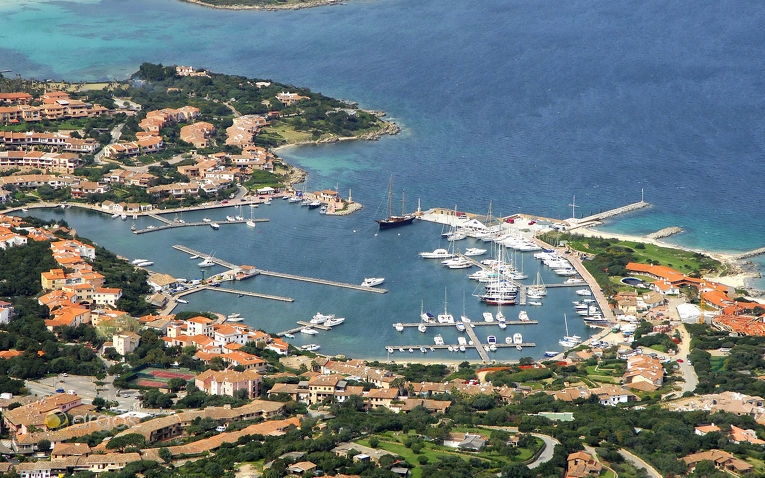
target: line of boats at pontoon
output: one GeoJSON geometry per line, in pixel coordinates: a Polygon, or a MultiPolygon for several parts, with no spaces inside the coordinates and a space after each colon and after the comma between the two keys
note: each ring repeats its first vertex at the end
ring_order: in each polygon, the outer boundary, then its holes
{"type": "MultiPolygon", "coordinates": [[[[342,324],[345,320],[345,318],[335,316],[335,314],[323,314],[318,312],[310,319],[309,324],[320,325],[324,327],[331,328],[342,324]]],[[[320,332],[314,328],[308,326],[300,329],[299,332],[306,335],[316,335],[320,332]]],[[[295,336],[289,333],[285,333],[283,337],[290,338],[294,338],[295,336]]]]}
{"type": "MultiPolygon", "coordinates": [[[[453,352],[466,352],[467,347],[475,347],[474,342],[463,337],[457,337],[458,344],[446,346],[448,351],[453,352]]],[[[517,350],[522,350],[523,338],[521,333],[516,333],[511,337],[509,336],[505,338],[505,345],[514,345],[517,350]]],[[[497,351],[497,337],[490,334],[487,338],[487,344],[482,345],[484,350],[493,352],[497,351]]],[[[434,345],[441,347],[445,346],[444,338],[439,334],[434,337],[434,345]]],[[[420,346],[419,349],[423,354],[429,351],[436,351],[435,347],[420,346]]],[[[403,352],[407,351],[413,353],[415,348],[398,347],[398,352],[403,352]]],[[[386,349],[388,353],[394,353],[397,347],[388,346],[386,349]]]]}
{"type": "Polygon", "coordinates": [[[285,196],[282,198],[290,203],[300,203],[301,206],[307,207],[310,209],[320,208],[320,214],[326,214],[327,210],[327,206],[318,200],[308,198],[304,198],[301,196],[296,195],[294,196],[285,196]]]}

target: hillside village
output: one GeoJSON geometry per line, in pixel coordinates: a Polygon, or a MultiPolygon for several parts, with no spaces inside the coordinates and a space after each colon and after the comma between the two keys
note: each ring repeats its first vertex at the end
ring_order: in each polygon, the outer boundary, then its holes
{"type": "Polygon", "coordinates": [[[759,306],[720,295],[718,284],[688,277],[670,268],[630,263],[626,268],[653,281],[643,292],[619,291],[612,303],[622,322],[635,324],[568,351],[563,359],[480,368],[465,362],[454,368],[441,365],[403,365],[324,356],[296,349],[282,339],[210,312],[161,315],[146,299],[162,287],[133,266],[72,235],[65,225],[3,215],[0,219],[0,262],[35,256],[37,267],[15,283],[19,291],[0,304],[5,329],[1,355],[11,381],[0,382],[3,429],[7,434],[7,472],[31,478],[56,474],[171,473],[215,465],[228,469],[253,460],[265,476],[364,476],[446,476],[479,458],[480,475],[533,476],[525,465],[543,458],[544,476],[599,476],[611,473],[637,473],[636,465],[618,458],[615,451],[626,447],[665,474],[695,476],[693,469],[709,467],[738,476],[757,476],[765,444],[765,402],[762,381],[753,378],[763,367],[761,345],[752,326],[759,306]],[[667,305],[687,287],[698,288],[708,310],[717,305],[718,313],[678,316],[667,305]],[[72,390],[43,388],[48,378],[68,383],[67,374],[94,375],[102,393],[76,384],[72,390]],[[699,384],[694,390],[681,393],[690,377],[678,357],[693,361],[699,384]],[[651,430],[675,445],[661,452],[654,448],[651,430]],[[612,434],[622,426],[626,409],[635,429],[620,437],[612,434]],[[257,454],[218,464],[218,453],[253,453],[257,454]],[[30,299],[46,318],[32,328],[30,299]],[[321,450],[302,444],[301,436],[327,441],[321,450]],[[127,282],[115,281],[114,268],[133,271],[127,282]],[[25,323],[31,341],[22,346],[18,326],[25,323]],[[70,360],[73,346],[87,361],[80,365],[70,360]],[[730,320],[751,324],[730,335],[730,320]],[[136,300],[135,280],[144,282],[138,291],[141,302],[136,300]],[[739,380],[735,367],[750,371],[739,380]],[[671,427],[661,432],[656,420],[671,427]],[[355,423],[348,432],[340,423],[355,423]],[[730,372],[715,367],[726,363],[730,372]]]}

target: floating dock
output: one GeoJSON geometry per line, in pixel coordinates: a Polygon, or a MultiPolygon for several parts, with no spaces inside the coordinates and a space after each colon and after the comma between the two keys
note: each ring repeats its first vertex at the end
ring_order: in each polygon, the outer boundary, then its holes
{"type": "MultiPolygon", "coordinates": [[[[418,327],[421,325],[428,327],[455,327],[456,323],[421,322],[420,322],[416,323],[400,323],[404,327],[418,327]]],[[[507,325],[537,325],[539,322],[535,320],[524,321],[516,320],[507,320],[503,323],[507,325]]],[[[476,326],[498,326],[499,322],[495,321],[489,322],[482,321],[478,322],[471,321],[470,324],[476,326]]],[[[466,330],[471,328],[467,324],[463,323],[466,327],[466,330]]]]}
{"type": "Polygon", "coordinates": [[[285,302],[294,302],[293,298],[247,291],[213,286],[206,285],[198,288],[201,290],[210,290],[222,292],[232,294],[236,294],[242,296],[254,297],[285,302]]]}
{"type": "MultiPolygon", "coordinates": [[[[211,223],[207,222],[172,222],[158,216],[150,215],[152,217],[164,223],[164,225],[151,227],[133,231],[134,234],[142,234],[164,230],[185,227],[210,226],[211,223]]],[[[240,220],[216,222],[219,226],[246,223],[249,219],[247,220],[240,220]]],[[[266,218],[251,219],[255,222],[267,222],[270,220],[266,218]]]]}
{"type": "MultiPolygon", "coordinates": [[[[330,286],[380,294],[388,293],[386,289],[374,287],[368,287],[324,279],[302,276],[259,269],[254,269],[255,274],[305,282],[320,284],[330,286]]],[[[241,267],[229,262],[195,250],[185,246],[176,244],[172,246],[175,249],[188,254],[197,256],[201,258],[210,258],[210,260],[221,266],[232,270],[241,269],[241,267]]]]}

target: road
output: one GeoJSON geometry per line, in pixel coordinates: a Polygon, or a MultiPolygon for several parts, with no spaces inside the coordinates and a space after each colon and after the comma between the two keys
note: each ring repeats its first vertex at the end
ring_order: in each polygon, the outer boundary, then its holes
{"type": "Polygon", "coordinates": [[[128,166],[122,165],[121,168],[122,169],[136,172],[147,173],[150,166],[158,166],[161,162],[166,162],[171,165],[174,165],[181,162],[186,159],[181,155],[177,155],[172,158],[168,160],[162,160],[152,163],[139,166],[128,166]]]}
{"type": "Polygon", "coordinates": [[[678,364],[683,377],[682,393],[689,392],[687,391],[693,392],[696,388],[698,384],[698,377],[693,367],[688,360],[688,355],[690,351],[690,346],[691,338],[684,324],[677,327],[681,337],[681,342],[679,346],[677,357],[682,359],[684,361],[678,364]]]}
{"type": "Polygon", "coordinates": [[[24,384],[31,393],[38,396],[46,396],[55,393],[55,389],[62,389],[66,391],[72,390],[83,399],[83,403],[90,403],[97,395],[109,401],[116,401],[120,404],[116,408],[127,410],[139,409],[138,393],[134,391],[127,396],[116,397],[116,390],[113,385],[113,377],[108,376],[102,381],[106,384],[96,390],[95,377],[70,375],[66,377],[62,375],[58,375],[53,377],[49,377],[35,381],[28,380],[24,384]]]}
{"type": "Polygon", "coordinates": [[[624,449],[620,449],[619,452],[625,459],[628,462],[637,468],[644,469],[647,473],[649,478],[662,478],[662,475],[654,468],[649,464],[640,458],[628,451],[624,449]]]}
{"type": "Polygon", "coordinates": [[[97,164],[103,164],[106,162],[102,160],[106,147],[107,146],[114,144],[120,139],[123,127],[124,127],[124,123],[121,123],[113,128],[110,133],[112,138],[109,144],[103,146],[103,148],[95,155],[94,159],[97,164]]]}
{"type": "MultiPolygon", "coordinates": [[[[533,469],[551,460],[553,456],[555,446],[560,444],[560,442],[551,436],[537,433],[531,433],[531,435],[542,440],[544,443],[544,448],[540,454],[532,463],[528,464],[528,468],[533,469]]],[[[481,428],[492,430],[496,429],[513,433],[520,433],[517,427],[482,426],[481,426],[481,428]]]]}

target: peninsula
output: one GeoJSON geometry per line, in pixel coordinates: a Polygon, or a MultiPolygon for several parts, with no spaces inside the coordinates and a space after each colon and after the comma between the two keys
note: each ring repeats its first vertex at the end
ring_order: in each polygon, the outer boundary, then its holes
{"type": "MultiPolygon", "coordinates": [[[[383,120],[384,113],[363,110],[354,103],[332,98],[301,87],[271,81],[214,73],[185,66],[169,66],[145,63],[126,81],[92,84],[57,83],[0,78],[0,194],[8,207],[24,207],[35,202],[71,202],[92,205],[120,205],[114,212],[139,213],[154,209],[171,209],[225,201],[239,194],[290,193],[292,184],[304,181],[305,172],[284,162],[275,152],[278,146],[372,139],[399,132],[397,125],[383,120]]],[[[325,203],[330,213],[346,213],[361,207],[331,190],[307,196],[325,203]]]]}

